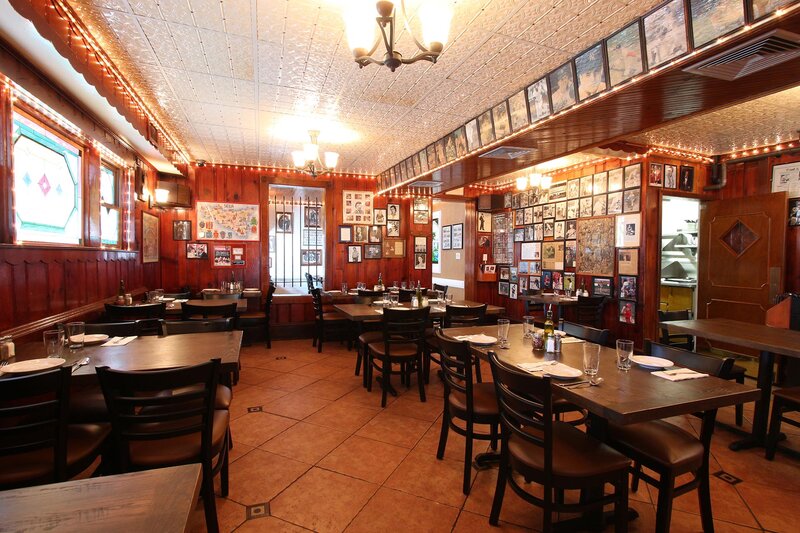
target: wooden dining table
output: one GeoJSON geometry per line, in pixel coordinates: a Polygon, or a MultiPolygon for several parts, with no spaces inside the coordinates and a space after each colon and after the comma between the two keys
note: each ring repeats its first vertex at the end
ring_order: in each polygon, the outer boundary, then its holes
{"type": "Polygon", "coordinates": [[[545,306],[549,305],[553,305],[557,307],[556,319],[562,318],[563,314],[563,308],[566,307],[576,306],[578,303],[578,297],[576,296],[567,297],[566,295],[562,295],[551,293],[540,293],[542,294],[522,295],[517,298],[528,303],[540,304],[545,306]]]}
{"type": "MultiPolygon", "coordinates": [[[[362,322],[368,320],[380,319],[383,314],[383,307],[379,304],[335,304],[334,308],[344,315],[345,317],[354,322],[362,322]]],[[[430,317],[439,317],[444,316],[446,311],[444,302],[440,303],[436,302],[430,304],[431,308],[430,317]]],[[[451,305],[467,307],[472,307],[484,305],[478,302],[463,300],[453,301],[451,305]]],[[[498,315],[503,313],[506,309],[500,306],[488,305],[486,315],[498,315]]],[[[398,307],[409,309],[411,308],[411,302],[402,302],[398,307]]]]}
{"type": "MultiPolygon", "coordinates": [[[[194,306],[205,307],[214,307],[230,303],[236,302],[237,306],[236,313],[245,313],[248,309],[249,300],[244,298],[226,300],[218,298],[213,298],[211,299],[191,299],[186,302],[194,306]]],[[[180,316],[182,313],[182,302],[176,301],[168,302],[167,301],[165,313],[168,316],[180,316]]]]}
{"type": "Polygon", "coordinates": [[[744,439],[731,443],[729,447],[733,450],[739,450],[765,445],[768,422],[775,358],[776,354],[800,359],[800,331],[791,330],[720,318],[660,322],[661,327],[666,327],[672,332],[686,333],[701,338],[749,348],[759,351],[759,360],[757,385],[761,392],[756,402],[751,433],[744,439]]]}
{"type": "Polygon", "coordinates": [[[4,491],[0,491],[0,531],[51,532],[147,532],[151,533],[189,531],[191,527],[190,519],[194,510],[200,489],[201,469],[199,463],[180,466],[78,480],[4,491]]]}

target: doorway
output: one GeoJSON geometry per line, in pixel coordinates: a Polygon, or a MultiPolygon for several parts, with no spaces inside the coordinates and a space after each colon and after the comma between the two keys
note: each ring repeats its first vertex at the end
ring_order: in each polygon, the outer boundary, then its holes
{"type": "Polygon", "coordinates": [[[697,316],[698,240],[698,227],[700,207],[700,200],[675,196],[663,196],[661,208],[661,235],[660,290],[659,311],[675,311],[690,310],[693,316],[697,316]]]}
{"type": "Polygon", "coordinates": [[[463,300],[465,292],[465,253],[464,238],[465,214],[466,210],[464,202],[455,200],[434,200],[433,204],[432,255],[432,283],[438,285],[448,286],[448,294],[452,294],[456,300],[463,300]]]}

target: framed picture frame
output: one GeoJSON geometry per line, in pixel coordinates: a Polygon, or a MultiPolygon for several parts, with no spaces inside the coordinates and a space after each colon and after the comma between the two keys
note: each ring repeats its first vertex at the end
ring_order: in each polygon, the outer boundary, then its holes
{"type": "Polygon", "coordinates": [[[682,191],[689,192],[693,192],[694,188],[694,167],[690,166],[683,165],[680,167],[679,188],[682,191]]]}
{"type": "Polygon", "coordinates": [[[463,223],[461,223],[452,225],[452,249],[463,249],[463,223]]]}
{"type": "Polygon", "coordinates": [[[491,219],[492,219],[490,212],[485,212],[479,211],[477,214],[477,233],[491,233],[492,229],[491,219]]]}
{"type": "Polygon", "coordinates": [[[494,125],[494,131],[497,139],[503,138],[511,133],[511,127],[509,118],[508,103],[506,100],[496,105],[492,109],[492,114],[494,125]]]}
{"type": "Polygon", "coordinates": [[[612,282],[612,278],[604,277],[592,277],[592,296],[606,296],[610,297],[613,295],[612,282]]]}
{"type": "Polygon", "coordinates": [[[428,198],[413,198],[413,211],[429,211],[429,202],[428,198]]]}
{"type": "Polygon", "coordinates": [[[382,226],[369,226],[368,241],[370,243],[378,243],[382,242],[382,226]]]}
{"type": "Polygon", "coordinates": [[[686,30],[686,17],[683,0],[674,0],[662,5],[643,18],[647,65],[653,69],[687,52],[688,48],[688,42],[686,30]]]}
{"type": "Polygon", "coordinates": [[[541,261],[541,250],[542,242],[525,242],[521,244],[520,255],[521,260],[526,261],[541,261]]]}
{"type": "Polygon", "coordinates": [[[142,212],[142,263],[154,263],[158,262],[160,258],[159,253],[159,218],[146,212],[142,212]]]}
{"type": "Polygon", "coordinates": [[[643,72],[644,67],[641,39],[640,23],[636,21],[614,34],[606,40],[606,52],[608,60],[609,73],[609,80],[611,87],[619,84],[643,72]]]}
{"type": "Polygon", "coordinates": [[[663,183],[664,165],[660,163],[654,163],[653,161],[650,165],[648,176],[648,185],[652,187],[663,187],[663,183]]]}
{"type": "Polygon", "coordinates": [[[398,258],[404,258],[406,254],[405,249],[405,240],[401,239],[390,239],[386,238],[383,243],[383,258],[387,259],[398,258]]]}
{"type": "Polygon", "coordinates": [[[582,101],[591,97],[607,89],[607,78],[605,68],[605,58],[602,43],[598,43],[575,58],[575,63],[578,99],[582,101]]]}
{"type": "Polygon", "coordinates": [[[369,242],[369,226],[363,225],[354,225],[353,228],[353,232],[352,243],[358,243],[363,244],[369,242]]]}
{"type": "Polygon", "coordinates": [[[321,227],[321,206],[304,206],[304,226],[311,228],[321,227]]]}
{"type": "Polygon", "coordinates": [[[637,276],[620,275],[619,278],[619,299],[624,300],[637,301],[638,287],[638,280],[637,276]]]}
{"type": "Polygon", "coordinates": [[[427,236],[414,236],[414,253],[427,253],[427,236]]]}
{"type": "Polygon", "coordinates": [[[796,226],[800,226],[800,199],[790,199],[788,209],[788,225],[793,227],[796,226]]]}
{"type": "Polygon", "coordinates": [[[509,295],[510,285],[509,287],[509,282],[505,281],[502,281],[498,283],[498,294],[503,296],[507,296],[509,295]]]}
{"type": "Polygon", "coordinates": [[[632,325],[636,323],[636,306],[637,304],[631,301],[620,300],[618,301],[619,315],[619,322],[632,325]]]}
{"type": "Polygon", "coordinates": [[[467,145],[467,141],[465,129],[462,125],[462,127],[456,129],[452,134],[455,149],[456,157],[462,157],[466,155],[468,151],[467,145]]]}
{"type": "Polygon", "coordinates": [[[511,122],[511,127],[512,131],[518,131],[529,124],[529,115],[525,92],[526,91],[522,90],[508,98],[509,114],[511,122]]]}
{"type": "Polygon", "coordinates": [[[530,85],[527,89],[527,97],[530,114],[530,122],[534,123],[547,117],[551,114],[551,106],[549,94],[548,79],[544,77],[530,85]]]}
{"type": "Polygon", "coordinates": [[[615,244],[617,248],[639,247],[641,238],[641,213],[625,214],[616,216],[616,237],[615,244]]]}
{"type": "Polygon", "coordinates": [[[544,289],[549,290],[553,289],[552,276],[552,271],[546,270],[542,270],[541,281],[541,288],[544,289]]]}
{"type": "Polygon", "coordinates": [[[427,270],[427,253],[414,253],[414,270],[427,270]]]}
{"type": "Polygon", "coordinates": [[[348,248],[347,263],[362,263],[362,245],[351,245],[346,248],[348,248]]]}
{"type": "Polygon", "coordinates": [[[364,246],[364,258],[368,260],[381,259],[382,257],[382,244],[368,244],[364,246]]]}
{"type": "Polygon", "coordinates": [[[577,273],[596,276],[609,277],[614,275],[615,259],[615,222],[614,217],[599,217],[587,219],[579,219],[577,223],[577,240],[578,244],[576,261],[577,265],[577,273]]]}
{"type": "Polygon", "coordinates": [[[349,225],[340,225],[338,228],[338,243],[349,243],[353,242],[353,227],[349,225]]]}
{"type": "Polygon", "coordinates": [[[549,84],[551,89],[551,97],[552,111],[556,113],[576,104],[576,97],[574,77],[573,66],[572,62],[570,61],[557,68],[548,75],[549,84]]]}
{"type": "Polygon", "coordinates": [[[692,37],[693,47],[698,48],[733,31],[745,24],[745,13],[743,0],[690,0],[689,4],[691,16],[692,37]]]}
{"type": "Polygon", "coordinates": [[[386,220],[389,221],[393,220],[398,222],[401,218],[400,211],[401,213],[401,208],[400,204],[389,203],[387,206],[387,213],[386,220]]]}
{"type": "Polygon", "coordinates": [[[287,234],[291,234],[293,231],[293,212],[276,212],[276,222],[275,229],[276,233],[287,234]]]}
{"type": "Polygon", "coordinates": [[[623,188],[626,189],[637,188],[641,186],[641,163],[637,163],[635,164],[626,166],[623,170],[624,178],[623,184],[623,188]]]}
{"type": "Polygon", "coordinates": [[[315,266],[322,265],[322,249],[314,249],[312,250],[301,250],[301,266],[315,266]]]}
{"type": "Polygon", "coordinates": [[[418,225],[425,224],[429,224],[429,211],[413,211],[413,223],[418,225]]]}
{"type": "Polygon", "coordinates": [[[373,209],[373,215],[372,224],[375,226],[385,226],[387,222],[387,209],[383,208],[379,209],[373,209]]]}
{"type": "Polygon", "coordinates": [[[208,243],[197,243],[199,242],[190,243],[186,242],[186,253],[185,255],[186,259],[208,259],[208,243]]]}
{"type": "Polygon", "coordinates": [[[442,226],[441,231],[441,250],[450,250],[452,247],[452,225],[445,225],[447,226],[442,226]]]}
{"type": "Polygon", "coordinates": [[[608,171],[608,179],[607,188],[608,192],[614,192],[623,190],[624,171],[625,170],[621,167],[608,171]]]}
{"type": "Polygon", "coordinates": [[[496,139],[492,117],[492,113],[491,110],[487,110],[478,117],[479,134],[482,147],[492,142],[496,139]]]}
{"type": "Polygon", "coordinates": [[[192,222],[189,220],[174,220],[173,223],[173,240],[180,241],[188,241],[192,239],[192,222]]]}
{"type": "Polygon", "coordinates": [[[617,250],[617,263],[618,273],[622,275],[630,275],[634,276],[638,275],[638,270],[639,248],[621,248],[617,250]]]}
{"type": "Polygon", "coordinates": [[[231,251],[231,265],[234,267],[246,267],[246,259],[244,249],[244,247],[240,245],[241,246],[232,246],[231,251]]]}
{"type": "Polygon", "coordinates": [[[231,246],[227,245],[213,245],[213,261],[212,266],[215,268],[227,268],[232,266],[232,257],[231,246]]]}
{"type": "Polygon", "coordinates": [[[386,237],[401,237],[400,225],[400,221],[398,219],[397,221],[393,220],[388,220],[386,227],[386,237]]]}
{"type": "Polygon", "coordinates": [[[640,211],[641,195],[641,189],[631,189],[623,191],[623,213],[632,213],[640,211]]]}
{"type": "Polygon", "coordinates": [[[481,145],[480,142],[479,130],[477,118],[468,122],[465,126],[465,130],[467,143],[467,147],[469,151],[473,151],[479,149],[481,145]]]}
{"type": "MultiPolygon", "coordinates": [[[[373,193],[369,191],[353,190],[345,190],[342,192],[343,198],[343,217],[342,224],[368,224],[372,223],[373,193]]],[[[403,164],[400,168],[405,168],[403,164]]],[[[405,179],[411,176],[407,176],[405,179]]]]}

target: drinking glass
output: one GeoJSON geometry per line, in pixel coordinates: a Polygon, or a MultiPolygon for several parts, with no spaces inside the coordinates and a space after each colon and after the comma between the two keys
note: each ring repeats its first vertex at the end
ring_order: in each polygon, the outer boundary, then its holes
{"type": "Polygon", "coordinates": [[[534,316],[523,316],[523,324],[524,338],[532,338],[535,327],[534,320],[534,316]]]}
{"type": "Polygon", "coordinates": [[[82,350],[84,346],[85,322],[70,322],[66,324],[67,345],[71,353],[72,352],[78,352],[82,350]]]}
{"type": "Polygon", "coordinates": [[[633,341],[621,339],[616,341],[617,364],[617,368],[624,371],[629,371],[631,367],[631,357],[633,353],[633,341]]]}
{"type": "Polygon", "coordinates": [[[591,378],[597,375],[599,368],[601,346],[597,344],[586,342],[583,345],[583,369],[585,374],[591,378]]]}
{"type": "Polygon", "coordinates": [[[43,332],[43,338],[46,355],[49,358],[58,358],[62,357],[64,344],[64,333],[60,330],[48,330],[43,332]]]}
{"type": "Polygon", "coordinates": [[[399,304],[399,294],[393,293],[395,294],[390,294],[390,298],[392,303],[392,306],[398,306],[399,304]]]}
{"type": "Polygon", "coordinates": [[[398,281],[393,281],[392,289],[393,287],[393,289],[397,289],[398,287],[398,281]]]}
{"type": "Polygon", "coordinates": [[[445,296],[446,304],[448,305],[452,305],[454,301],[454,297],[452,294],[448,294],[445,296]]]}
{"type": "Polygon", "coordinates": [[[507,348],[509,344],[508,341],[508,336],[510,324],[510,320],[506,319],[497,319],[498,331],[498,336],[499,346],[502,348],[507,348]]]}
{"type": "Polygon", "coordinates": [[[402,281],[400,286],[402,289],[406,289],[407,287],[407,283],[406,281],[402,281]]]}
{"type": "Polygon", "coordinates": [[[341,286],[341,291],[343,294],[347,294],[348,292],[348,287],[347,283],[342,283],[341,286]]]}

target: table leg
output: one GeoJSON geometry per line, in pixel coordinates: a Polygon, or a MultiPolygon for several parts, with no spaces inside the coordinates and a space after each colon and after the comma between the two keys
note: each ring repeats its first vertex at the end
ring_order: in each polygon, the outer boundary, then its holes
{"type": "Polygon", "coordinates": [[[747,437],[741,440],[733,442],[728,446],[731,450],[736,451],[761,446],[765,443],[771,397],[771,390],[773,377],[774,357],[772,353],[765,351],[761,351],[759,359],[759,366],[757,380],[757,385],[761,392],[760,399],[755,404],[754,417],[751,434],[747,437]]]}

